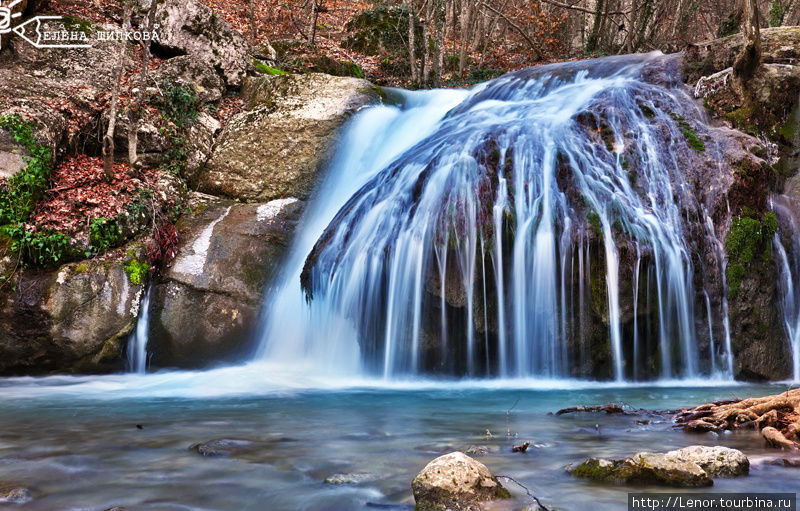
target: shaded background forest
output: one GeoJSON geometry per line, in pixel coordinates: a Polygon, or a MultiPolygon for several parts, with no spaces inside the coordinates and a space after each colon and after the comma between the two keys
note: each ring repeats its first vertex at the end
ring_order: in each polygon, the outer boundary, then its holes
{"type": "MultiPolygon", "coordinates": [[[[741,0],[387,0],[365,1],[343,0],[207,0],[210,6],[260,46],[265,64],[277,70],[292,71],[316,71],[357,76],[362,75],[379,83],[414,87],[467,85],[513,70],[541,63],[598,56],[658,50],[669,52],[679,51],[691,43],[729,35],[739,31],[742,19],[741,0]]],[[[800,25],[800,0],[758,0],[761,26],[800,25]]]]}

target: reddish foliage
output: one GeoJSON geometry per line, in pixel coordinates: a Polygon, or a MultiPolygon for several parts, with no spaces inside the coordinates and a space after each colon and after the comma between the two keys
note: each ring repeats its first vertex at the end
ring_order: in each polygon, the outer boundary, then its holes
{"type": "Polygon", "coordinates": [[[30,222],[36,230],[51,229],[79,237],[86,235],[89,219],[99,217],[113,218],[124,212],[127,205],[137,195],[135,189],[144,187],[152,188],[160,171],[151,169],[145,169],[139,172],[139,176],[134,177],[130,168],[125,163],[115,163],[114,168],[115,177],[110,184],[105,178],[102,158],[80,155],[67,158],[54,168],[51,174],[51,189],[47,191],[45,198],[39,202],[30,222]]]}
{"type": "Polygon", "coordinates": [[[156,268],[160,268],[169,264],[174,258],[177,253],[179,239],[177,231],[174,225],[165,219],[154,232],[147,248],[147,257],[150,264],[156,268]]]}

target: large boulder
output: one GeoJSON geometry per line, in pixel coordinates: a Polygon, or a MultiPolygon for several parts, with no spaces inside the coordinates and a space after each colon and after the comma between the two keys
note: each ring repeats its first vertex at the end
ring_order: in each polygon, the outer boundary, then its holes
{"type": "Polygon", "coordinates": [[[453,509],[465,511],[479,511],[483,502],[509,498],[510,494],[483,464],[460,452],[454,452],[434,459],[423,468],[411,482],[417,511],[443,511],[453,509]]]}
{"type": "Polygon", "coordinates": [[[748,474],[750,465],[748,458],[741,451],[721,446],[704,446],[694,445],[666,453],[666,457],[675,460],[696,463],[711,477],[735,477],[748,474]]]}
{"type": "Polygon", "coordinates": [[[242,354],[249,346],[256,323],[266,285],[277,274],[282,257],[299,218],[302,203],[294,198],[273,201],[265,204],[239,204],[195,193],[189,201],[194,212],[185,216],[178,224],[180,243],[177,256],[154,287],[151,296],[150,346],[153,352],[152,364],[159,366],[200,367],[242,354]]]}
{"type": "Polygon", "coordinates": [[[568,466],[567,469],[573,476],[587,478],[596,481],[617,484],[654,485],[677,487],[699,487],[710,486],[714,483],[707,473],[696,463],[692,461],[686,461],[660,453],[639,453],[630,458],[610,460],[595,458],[590,458],[576,466],[568,466]]]}
{"type": "MultiPolygon", "coordinates": [[[[168,56],[187,55],[195,60],[208,62],[218,72],[228,86],[235,88],[240,87],[250,65],[248,57],[249,46],[244,36],[224,20],[213,12],[211,8],[196,0],[165,0],[159,3],[156,12],[159,40],[154,42],[157,49],[168,56]]],[[[144,5],[149,6],[148,0],[144,5]]]]}
{"type": "Polygon", "coordinates": [[[281,198],[294,197],[304,200],[309,197],[336,139],[337,131],[354,112],[363,107],[380,101],[380,90],[365,80],[313,74],[289,75],[248,78],[242,88],[247,110],[233,117],[220,134],[214,152],[198,180],[198,191],[243,200],[264,202],[281,198]]]}
{"type": "Polygon", "coordinates": [[[126,339],[135,326],[143,286],[132,284],[124,266],[130,255],[118,259],[93,260],[65,265],[53,271],[27,271],[19,274],[12,289],[0,290],[0,374],[41,374],[51,372],[96,373],[121,369],[123,365],[122,356],[126,339]]]}
{"type": "Polygon", "coordinates": [[[184,170],[184,176],[187,181],[194,181],[203,168],[207,160],[211,156],[216,135],[221,129],[221,123],[213,117],[204,112],[199,114],[198,118],[189,129],[188,135],[186,138],[186,166],[184,170]]]}
{"type": "Polygon", "coordinates": [[[210,62],[190,55],[173,57],[164,62],[154,74],[153,78],[156,83],[166,82],[189,88],[195,91],[196,97],[202,102],[215,102],[221,99],[225,91],[225,84],[210,62]]]}

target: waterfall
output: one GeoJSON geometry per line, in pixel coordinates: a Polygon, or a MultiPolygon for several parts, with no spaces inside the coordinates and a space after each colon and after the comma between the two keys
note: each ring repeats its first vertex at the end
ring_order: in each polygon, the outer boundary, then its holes
{"type": "Polygon", "coordinates": [[[139,307],[139,313],[135,329],[129,338],[126,351],[127,355],[126,363],[128,371],[140,374],[145,374],[147,367],[148,359],[147,346],[148,342],[149,318],[149,308],[151,285],[148,285],[141,300],[139,307]]]}
{"type": "Polygon", "coordinates": [[[390,378],[425,374],[559,378],[599,374],[614,380],[693,377],[701,375],[695,329],[694,265],[688,243],[699,242],[687,226],[687,217],[703,218],[685,171],[705,158],[686,141],[687,124],[702,137],[707,127],[704,111],[680,82],[673,60],[658,53],[552,65],[514,72],[466,91],[393,92],[398,104],[368,108],[356,115],[345,130],[324,182],[306,214],[306,224],[292,250],[278,292],[266,308],[259,357],[291,363],[309,363],[319,370],[362,372],[390,378]],[[643,303],[639,300],[640,271],[646,274],[643,303]]]}

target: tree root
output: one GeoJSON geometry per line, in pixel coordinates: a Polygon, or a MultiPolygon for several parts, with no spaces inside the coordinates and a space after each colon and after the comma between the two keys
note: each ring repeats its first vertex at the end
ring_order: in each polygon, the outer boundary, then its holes
{"type": "Polygon", "coordinates": [[[673,418],[677,427],[681,427],[687,432],[719,432],[724,430],[745,429],[757,429],[769,446],[786,449],[800,449],[800,389],[794,389],[781,394],[757,398],[729,400],[706,404],[690,409],[684,409],[673,418]]]}

